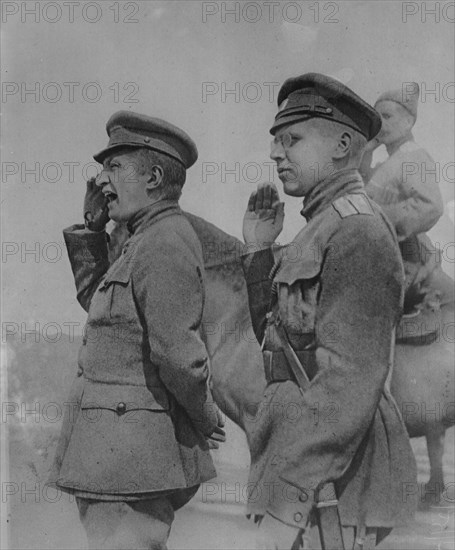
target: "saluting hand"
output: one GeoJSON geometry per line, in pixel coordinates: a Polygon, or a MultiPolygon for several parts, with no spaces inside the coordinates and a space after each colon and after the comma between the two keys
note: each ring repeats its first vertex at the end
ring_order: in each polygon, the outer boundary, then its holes
{"type": "Polygon", "coordinates": [[[257,250],[267,248],[271,246],[282,230],[284,217],[284,203],[279,201],[279,195],[276,186],[272,183],[267,183],[258,184],[257,191],[253,192],[250,196],[247,209],[243,222],[243,236],[246,244],[254,246],[257,250]]]}
{"type": "Polygon", "coordinates": [[[96,185],[96,178],[92,177],[87,182],[86,194],[84,200],[84,211],[83,211],[85,223],[87,228],[92,231],[103,231],[110,218],[108,214],[107,200],[105,196],[104,196],[100,187],[96,185]]]}

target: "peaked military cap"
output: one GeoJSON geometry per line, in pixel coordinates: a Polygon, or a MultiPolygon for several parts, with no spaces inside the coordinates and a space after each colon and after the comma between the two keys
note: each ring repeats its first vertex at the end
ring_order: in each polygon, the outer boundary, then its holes
{"type": "Polygon", "coordinates": [[[285,125],[300,122],[315,117],[325,118],[345,125],[355,130],[365,136],[369,140],[375,137],[381,128],[381,119],[377,111],[340,81],[325,75],[317,73],[307,73],[303,75],[287,79],[282,86],[278,95],[278,106],[279,110],[274,123],[270,131],[273,136],[277,129],[285,125]]]}
{"type": "Polygon", "coordinates": [[[418,83],[412,82],[410,83],[405,83],[402,89],[398,89],[387,91],[381,94],[377,100],[375,106],[382,101],[392,101],[398,103],[403,107],[415,118],[417,118],[417,110],[420,91],[418,83]]]}
{"type": "Polygon", "coordinates": [[[97,162],[102,163],[107,155],[122,147],[128,146],[148,148],[168,155],[182,163],[186,169],[192,166],[198,158],[198,153],[196,145],[186,132],[168,122],[161,119],[128,111],[118,111],[111,116],[106,125],[106,129],[109,139],[108,146],[93,157],[97,162]]]}

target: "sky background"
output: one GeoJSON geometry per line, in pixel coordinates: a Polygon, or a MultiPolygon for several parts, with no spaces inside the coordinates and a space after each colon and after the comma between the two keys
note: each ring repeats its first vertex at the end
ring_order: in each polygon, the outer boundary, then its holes
{"type": "MultiPolygon", "coordinates": [[[[268,132],[276,111],[278,87],[286,78],[310,71],[322,72],[339,78],[372,104],[381,92],[414,80],[423,88],[414,135],[440,165],[440,185],[446,205],[453,199],[454,101],[454,49],[453,2],[346,1],[336,2],[250,2],[150,1],[120,2],[106,1],[73,3],[74,12],[61,4],[60,13],[54,2],[3,2],[2,39],[2,233],[3,321],[43,327],[48,323],[84,322],[86,315],[77,303],[71,271],[62,242],[62,228],[81,221],[85,177],[97,172],[92,156],[106,145],[105,123],[114,111],[127,109],[163,118],[185,129],[199,146],[199,161],[188,172],[181,206],[210,221],[239,238],[247,198],[259,181],[279,181],[268,157],[271,137],[268,132]],[[25,12],[39,5],[39,15],[25,12]],[[439,14],[424,13],[439,5],[439,14]],[[224,13],[223,8],[237,9],[237,14],[224,13]],[[237,87],[238,94],[222,94],[237,87]],[[38,175],[26,173],[38,166],[38,175]],[[36,88],[36,95],[22,93],[36,88]],[[37,254],[23,254],[28,250],[37,250],[37,254]]],[[[299,199],[286,198],[286,221],[280,242],[290,241],[302,224],[299,199]]],[[[433,238],[443,245],[453,241],[453,229],[447,216],[432,231],[433,238]]],[[[382,147],[375,158],[386,158],[382,147]]]]}

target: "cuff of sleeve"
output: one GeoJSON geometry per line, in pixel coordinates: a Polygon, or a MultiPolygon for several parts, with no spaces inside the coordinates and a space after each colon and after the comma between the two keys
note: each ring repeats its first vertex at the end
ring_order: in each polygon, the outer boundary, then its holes
{"type": "Polygon", "coordinates": [[[202,407],[198,408],[187,409],[187,412],[197,430],[207,437],[213,433],[218,424],[218,413],[217,415],[218,408],[210,394],[205,403],[202,407]]]}
{"type": "Polygon", "coordinates": [[[109,235],[104,231],[91,231],[84,226],[86,225],[77,224],[71,225],[63,230],[63,236],[66,243],[71,242],[77,242],[82,239],[86,242],[91,244],[94,243],[105,243],[109,242],[109,235]]]}
{"type": "Polygon", "coordinates": [[[107,234],[105,230],[97,232],[87,229],[85,225],[81,224],[75,224],[63,229],[63,233],[66,239],[67,235],[71,239],[73,235],[78,238],[84,237],[91,238],[90,236],[95,236],[102,237],[106,239],[107,234]]]}
{"type": "Polygon", "coordinates": [[[109,240],[109,236],[105,231],[99,232],[94,232],[86,229],[84,225],[76,224],[62,230],[66,246],[69,251],[75,253],[79,250],[89,250],[94,256],[107,257],[107,247],[109,240]]]}
{"type": "Polygon", "coordinates": [[[281,480],[274,484],[273,498],[269,499],[269,503],[267,508],[267,512],[274,517],[287,525],[300,529],[305,529],[310,519],[310,514],[314,507],[315,503],[315,494],[313,489],[302,489],[281,480]]]}

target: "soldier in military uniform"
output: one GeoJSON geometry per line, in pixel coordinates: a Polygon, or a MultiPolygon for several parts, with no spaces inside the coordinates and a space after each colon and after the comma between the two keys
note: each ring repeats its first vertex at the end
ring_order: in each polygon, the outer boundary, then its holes
{"type": "Polygon", "coordinates": [[[367,196],[358,169],[364,145],[376,136],[382,126],[379,114],[346,86],[324,75],[311,73],[286,80],[278,95],[279,110],[271,130],[273,138],[271,153],[286,195],[304,197],[302,213],[307,222],[291,243],[280,250],[271,246],[281,231],[284,209],[273,184],[263,184],[251,195],[244,221],[244,237],[250,253],[243,257],[253,324],[258,341],[262,343],[266,376],[268,383],[250,442],[252,459],[248,510],[258,525],[259,548],[319,548],[322,541],[325,548],[371,549],[399,522],[412,516],[416,503],[409,490],[416,482],[415,461],[402,419],[388,388],[395,327],[402,309],[404,273],[394,229],[379,207],[367,196]]]}
{"type": "Polygon", "coordinates": [[[385,92],[376,100],[375,107],[382,119],[382,128],[378,135],[367,144],[362,162],[362,173],[367,183],[366,190],[369,196],[379,204],[395,228],[405,266],[407,295],[405,302],[406,311],[411,313],[417,303],[428,293],[428,300],[439,300],[440,304],[449,308],[453,318],[454,292],[454,284],[452,279],[442,271],[440,254],[425,233],[435,225],[443,213],[443,203],[438,183],[437,166],[427,151],[415,143],[412,131],[416,121],[419,96],[419,87],[417,83],[409,83],[404,88],[385,92]],[[372,168],[371,164],[373,151],[383,143],[389,155],[388,159],[372,168]]]}
{"type": "Polygon", "coordinates": [[[124,111],[112,115],[107,124],[108,146],[93,158],[104,166],[96,182],[89,182],[84,211],[86,226],[72,226],[64,231],[80,303],[88,313],[85,337],[79,358],[79,370],[69,401],[76,405],[65,418],[51,478],[61,489],[76,495],[80,517],[86,531],[90,549],[165,549],[175,511],[193,496],[201,483],[216,476],[208,448],[208,438],[224,440],[220,416],[211,394],[207,351],[199,335],[204,299],[204,270],[201,246],[190,224],[182,214],[178,204],[187,169],[197,160],[197,149],[190,137],[180,129],[162,120],[124,111]],[[119,258],[109,266],[106,224],[109,219],[127,224],[130,235],[119,258]]]}

